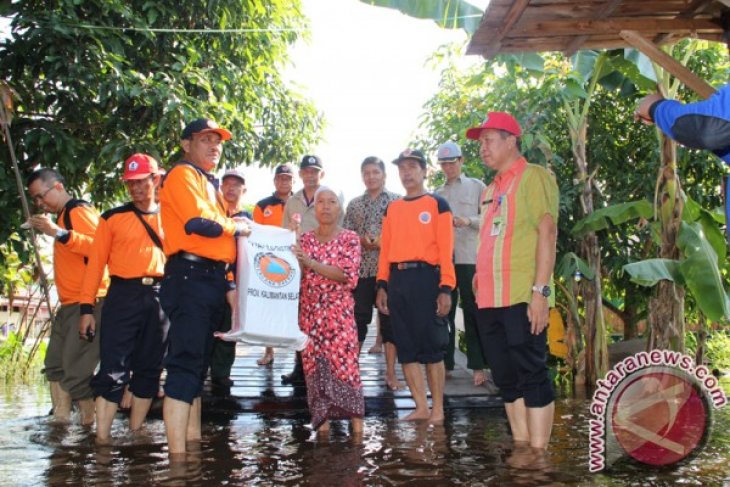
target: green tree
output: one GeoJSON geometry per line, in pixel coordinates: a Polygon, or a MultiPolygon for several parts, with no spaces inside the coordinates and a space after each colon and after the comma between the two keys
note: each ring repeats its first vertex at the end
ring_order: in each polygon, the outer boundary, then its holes
{"type": "MultiPolygon", "coordinates": [[[[318,140],[322,121],[312,104],[283,83],[281,72],[287,61],[287,49],[306,29],[298,1],[270,0],[212,0],[205,2],[185,2],[134,0],[23,0],[4,4],[4,14],[11,17],[11,36],[0,43],[0,78],[8,82],[17,93],[17,105],[12,123],[12,137],[24,176],[38,164],[58,168],[66,177],[71,188],[91,196],[97,206],[106,207],[122,195],[119,177],[122,160],[135,151],[149,152],[166,165],[177,156],[179,137],[186,121],[206,115],[232,130],[235,139],[225,146],[224,165],[255,164],[269,165],[291,160],[318,140]]],[[[4,240],[20,219],[17,191],[10,176],[7,150],[1,150],[0,177],[0,240],[4,240]]]]}

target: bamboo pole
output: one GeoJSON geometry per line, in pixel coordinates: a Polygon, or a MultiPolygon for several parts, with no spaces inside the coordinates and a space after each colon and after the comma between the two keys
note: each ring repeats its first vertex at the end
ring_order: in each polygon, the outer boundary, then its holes
{"type": "MultiPolygon", "coordinates": [[[[24,216],[26,220],[30,219],[31,214],[21,174],[19,168],[10,131],[12,103],[12,90],[5,81],[0,81],[0,125],[2,125],[3,135],[7,145],[24,216]]],[[[51,304],[49,286],[47,276],[43,267],[37,237],[35,230],[31,227],[29,230],[31,238],[31,242],[34,254],[39,270],[39,277],[49,315],[49,320],[52,324],[55,318],[51,304]]]]}

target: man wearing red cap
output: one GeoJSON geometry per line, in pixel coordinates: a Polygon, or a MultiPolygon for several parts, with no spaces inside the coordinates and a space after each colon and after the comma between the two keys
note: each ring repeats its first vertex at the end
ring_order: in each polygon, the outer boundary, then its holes
{"type": "MultiPolygon", "coordinates": [[[[85,335],[77,335],[76,330],[79,320],[81,286],[97,225],[99,221],[99,214],[88,202],[73,198],[66,190],[64,179],[57,171],[49,168],[42,168],[33,172],[27,180],[28,192],[35,205],[45,212],[53,212],[58,215],[55,223],[48,215],[35,215],[28,221],[34,229],[54,238],[53,263],[55,282],[61,306],[57,311],[53,322],[45,360],[45,373],[50,385],[54,419],[60,422],[66,422],[70,419],[72,400],[78,403],[82,424],[89,425],[94,423],[94,405],[93,394],[89,383],[99,359],[99,349],[98,342],[85,335]]],[[[102,298],[106,293],[108,283],[105,278],[93,293],[97,301],[97,313],[100,312],[102,298]]]]}
{"type": "Polygon", "coordinates": [[[163,410],[169,451],[172,460],[183,459],[188,442],[201,440],[201,394],[214,332],[224,316],[227,268],[236,260],[235,236],[248,236],[251,230],[244,220],[226,217],[226,204],[217,188],[217,180],[209,173],[218,163],[222,154],[222,142],[231,138],[231,133],[209,119],[198,119],[189,123],[183,131],[181,145],[185,155],[166,174],[159,193],[162,225],[165,236],[164,247],[167,260],[160,296],[162,306],[170,320],[168,352],[164,362],[167,372],[163,410]]]}
{"type": "Polygon", "coordinates": [[[551,293],[551,279],[555,261],[558,209],[558,188],[552,173],[540,166],[529,164],[520,153],[519,140],[521,129],[517,121],[507,112],[490,112],[482,124],[467,131],[467,137],[480,142],[480,155],[485,165],[497,172],[493,182],[485,189],[482,201],[482,218],[474,284],[478,309],[477,316],[478,334],[495,382],[501,391],[513,437],[516,446],[529,446],[541,452],[549,444],[554,412],[554,394],[546,366],[546,330],[551,293]]]}
{"type": "Polygon", "coordinates": [[[105,326],[99,337],[101,364],[91,383],[96,401],[97,425],[96,440],[100,445],[109,443],[112,423],[127,384],[132,395],[132,402],[129,426],[131,431],[139,431],[158,391],[166,342],[168,324],[159,304],[159,286],[163,275],[165,260],[159,211],[155,198],[155,190],[160,180],[157,161],[149,155],[138,153],[125,160],[123,179],[130,197],[130,202],[101,214],[82,287],[79,329],[81,334],[93,336],[96,329],[96,322],[93,315],[95,295],[107,267],[111,276],[111,282],[101,318],[105,326]]]}

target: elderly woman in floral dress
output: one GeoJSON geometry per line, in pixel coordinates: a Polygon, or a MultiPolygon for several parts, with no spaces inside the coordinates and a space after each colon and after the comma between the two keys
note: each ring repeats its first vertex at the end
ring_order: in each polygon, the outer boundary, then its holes
{"type": "Polygon", "coordinates": [[[312,426],[321,433],[329,431],[329,419],[351,419],[354,434],[362,432],[364,409],[364,400],[358,362],[359,348],[356,324],[354,318],[354,300],[352,292],[357,283],[361,249],[358,234],[338,226],[339,217],[343,210],[341,201],[332,189],[321,186],[314,195],[315,215],[319,225],[313,230],[302,235],[293,250],[299,260],[303,270],[300,294],[300,329],[310,337],[302,355],[312,426]]]}

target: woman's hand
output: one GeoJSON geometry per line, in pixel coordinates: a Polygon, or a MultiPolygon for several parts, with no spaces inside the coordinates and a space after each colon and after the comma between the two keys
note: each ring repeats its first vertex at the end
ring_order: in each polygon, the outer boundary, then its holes
{"type": "Polygon", "coordinates": [[[302,249],[299,244],[296,244],[291,247],[292,251],[302,267],[311,268],[315,261],[305,253],[302,249]]]}

